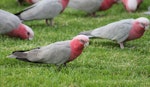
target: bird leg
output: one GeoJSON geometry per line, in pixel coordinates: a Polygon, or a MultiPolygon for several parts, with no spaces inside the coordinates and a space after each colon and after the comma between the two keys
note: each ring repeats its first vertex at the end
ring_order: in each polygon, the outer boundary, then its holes
{"type": "Polygon", "coordinates": [[[104,15],[96,15],[96,12],[91,13],[87,14],[87,16],[96,17],[94,18],[106,16],[104,15]]]}
{"type": "Polygon", "coordinates": [[[47,19],[45,20],[47,25],[49,26],[53,26],[54,25],[53,18],[49,19],[47,19]],[[50,22],[50,23],[49,24],[49,22],[50,22]]]}
{"type": "Polygon", "coordinates": [[[66,63],[65,63],[61,65],[56,65],[57,67],[58,72],[59,71],[63,68],[61,67],[66,67],[66,63]]]}
{"type": "Polygon", "coordinates": [[[86,17],[87,16],[96,17],[96,13],[94,12],[92,13],[87,13],[86,17]]]}
{"type": "Polygon", "coordinates": [[[96,17],[96,15],[97,17],[96,12],[94,12],[90,14],[92,18],[93,17],[96,17]]]}
{"type": "Polygon", "coordinates": [[[120,42],[119,44],[121,49],[124,49],[124,45],[123,42],[120,42]]]}
{"type": "Polygon", "coordinates": [[[24,0],[17,0],[18,4],[21,6],[23,4],[24,0]]]}

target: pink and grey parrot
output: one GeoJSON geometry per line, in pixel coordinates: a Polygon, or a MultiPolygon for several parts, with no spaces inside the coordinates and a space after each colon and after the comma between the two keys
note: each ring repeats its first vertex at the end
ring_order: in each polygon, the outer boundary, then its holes
{"type": "Polygon", "coordinates": [[[112,7],[112,5],[118,2],[120,0],[70,0],[69,4],[67,5],[71,8],[74,8],[75,9],[84,11],[88,13],[89,15],[94,16],[95,16],[97,11],[103,11],[108,9],[112,7]]]}
{"type": "Polygon", "coordinates": [[[18,0],[16,1],[20,4],[18,5],[22,5],[25,1],[26,2],[30,4],[33,4],[38,2],[39,1],[41,0],[18,0]]]}
{"type": "Polygon", "coordinates": [[[16,58],[16,59],[29,62],[38,63],[44,63],[55,64],[59,66],[64,64],[65,66],[68,62],[72,61],[78,57],[82,52],[84,48],[88,43],[89,42],[89,38],[87,36],[83,35],[80,35],[76,36],[71,40],[62,41],[53,43],[46,46],[41,47],[27,51],[17,51],[13,52],[10,56],[7,56],[11,58],[16,58]]]}
{"type": "Polygon", "coordinates": [[[143,34],[144,34],[145,30],[149,28],[150,23],[149,19],[148,19],[144,17],[139,17],[141,18],[133,19],[126,19],[111,23],[106,25],[99,28],[97,28],[93,30],[82,32],[79,34],[86,35],[91,38],[93,37],[98,38],[103,38],[112,40],[117,42],[120,46],[120,48],[122,48],[123,50],[124,46],[124,42],[140,38],[143,34]]]}
{"type": "Polygon", "coordinates": [[[31,28],[26,25],[21,23],[21,21],[18,17],[11,13],[0,9],[0,34],[4,34],[8,35],[12,37],[18,37],[22,39],[28,39],[30,40],[34,37],[34,33],[31,28]]]}
{"type": "Polygon", "coordinates": [[[125,8],[128,12],[135,12],[139,7],[143,1],[144,0],[122,0],[122,2],[125,8]]]}
{"type": "Polygon", "coordinates": [[[46,19],[46,24],[49,25],[48,21],[50,20],[50,25],[53,25],[53,21],[54,17],[55,17],[64,11],[64,10],[68,4],[69,0],[42,0],[34,4],[29,7],[28,7],[22,11],[18,13],[15,14],[23,21],[36,20],[46,19]]]}

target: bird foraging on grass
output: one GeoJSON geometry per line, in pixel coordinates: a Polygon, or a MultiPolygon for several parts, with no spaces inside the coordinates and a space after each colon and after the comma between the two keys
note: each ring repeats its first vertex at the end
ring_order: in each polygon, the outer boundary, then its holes
{"type": "Polygon", "coordinates": [[[19,12],[14,15],[16,15],[23,21],[36,20],[40,20],[44,19],[46,20],[46,24],[51,26],[54,25],[53,19],[58,15],[63,12],[68,4],[69,0],[42,0],[30,6],[19,12]]]}
{"type": "Polygon", "coordinates": [[[130,12],[128,13],[135,12],[137,10],[143,1],[144,0],[122,0],[122,5],[123,3],[125,10],[126,8],[126,11],[130,12]]]}
{"type": "Polygon", "coordinates": [[[75,37],[71,40],[62,41],[53,43],[46,46],[40,47],[27,51],[15,51],[8,57],[13,58],[15,58],[19,60],[30,62],[37,63],[44,63],[55,64],[59,66],[62,65],[66,65],[66,63],[67,63],[74,60],[75,59],[81,54],[84,48],[88,43],[89,42],[89,38],[87,36],[83,35],[79,35],[75,37]]]}
{"type": "Polygon", "coordinates": [[[112,7],[112,5],[119,2],[119,0],[70,0],[69,4],[67,5],[71,8],[75,8],[73,9],[81,10],[87,12],[88,15],[95,17],[96,16],[96,12],[100,11],[104,11],[107,10],[112,7]]]}
{"type": "Polygon", "coordinates": [[[112,40],[117,42],[117,43],[121,46],[119,47],[123,49],[124,47],[124,43],[127,41],[129,41],[140,38],[149,27],[150,23],[149,19],[144,17],[139,17],[141,18],[133,19],[126,19],[111,23],[101,27],[94,29],[95,30],[85,31],[80,33],[81,35],[85,35],[91,38],[103,38],[112,40]]]}
{"type": "Polygon", "coordinates": [[[32,40],[34,36],[34,33],[31,28],[26,25],[21,23],[21,21],[18,17],[11,13],[3,10],[0,10],[0,34],[4,34],[10,36],[11,37],[15,37],[23,39],[27,39],[32,40]]]}

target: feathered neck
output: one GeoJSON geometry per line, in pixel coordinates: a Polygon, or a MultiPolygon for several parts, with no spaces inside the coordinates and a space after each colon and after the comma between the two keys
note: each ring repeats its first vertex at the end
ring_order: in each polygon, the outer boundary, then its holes
{"type": "Polygon", "coordinates": [[[110,8],[111,7],[113,7],[111,6],[117,2],[114,0],[103,0],[103,2],[102,2],[100,7],[99,10],[106,10],[110,8]]]}
{"type": "Polygon", "coordinates": [[[63,12],[67,5],[68,5],[69,1],[70,0],[61,0],[61,5],[62,3],[63,8],[61,12],[63,12]]]}
{"type": "Polygon", "coordinates": [[[20,24],[17,29],[14,29],[10,32],[6,34],[9,36],[14,37],[18,37],[22,39],[27,39],[28,38],[26,33],[25,35],[25,33],[26,30],[23,24],[20,24]]]}
{"type": "Polygon", "coordinates": [[[84,48],[84,44],[82,43],[77,39],[73,40],[70,42],[71,51],[71,55],[68,61],[71,61],[78,57],[82,52],[83,48],[84,48]]]}
{"type": "Polygon", "coordinates": [[[133,24],[132,28],[129,33],[129,38],[128,36],[127,40],[132,40],[140,38],[144,33],[145,31],[145,27],[142,27],[139,23],[135,21],[133,24]]]}

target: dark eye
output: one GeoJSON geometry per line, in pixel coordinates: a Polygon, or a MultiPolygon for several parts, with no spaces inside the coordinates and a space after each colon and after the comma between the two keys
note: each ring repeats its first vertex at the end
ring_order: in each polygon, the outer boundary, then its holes
{"type": "Polygon", "coordinates": [[[30,35],[29,31],[28,33],[27,31],[27,35],[30,35]]]}
{"type": "Polygon", "coordinates": [[[140,24],[145,27],[145,24],[143,23],[140,24]]]}
{"type": "Polygon", "coordinates": [[[85,41],[81,39],[80,42],[82,42],[84,45],[85,41]]]}

